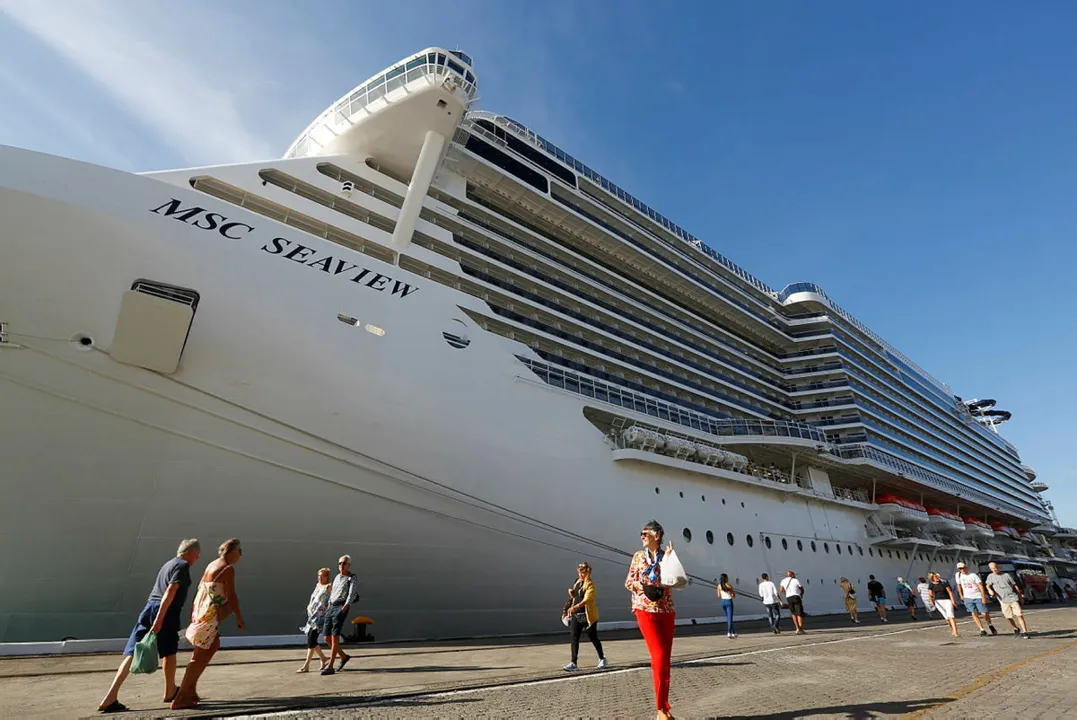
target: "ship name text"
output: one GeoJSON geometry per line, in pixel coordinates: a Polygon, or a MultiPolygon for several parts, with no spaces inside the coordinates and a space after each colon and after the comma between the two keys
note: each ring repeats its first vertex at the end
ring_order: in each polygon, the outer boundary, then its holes
{"type": "MultiPolygon", "coordinates": [[[[282,237],[275,237],[261,247],[262,251],[324,272],[331,276],[343,275],[350,281],[380,292],[388,290],[392,296],[406,297],[420,288],[331,255],[320,255],[318,250],[282,237]]],[[[230,240],[241,241],[257,231],[253,226],[242,222],[231,221],[223,214],[209,211],[199,206],[183,208],[180,200],[173,198],[149,212],[178,220],[201,230],[215,232],[230,240]]]]}

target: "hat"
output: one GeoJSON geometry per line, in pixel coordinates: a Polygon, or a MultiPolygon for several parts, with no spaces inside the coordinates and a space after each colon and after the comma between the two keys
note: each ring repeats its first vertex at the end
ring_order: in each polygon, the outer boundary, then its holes
{"type": "Polygon", "coordinates": [[[958,568],[965,568],[966,566],[967,565],[963,562],[958,562],[956,566],[958,568]]]}

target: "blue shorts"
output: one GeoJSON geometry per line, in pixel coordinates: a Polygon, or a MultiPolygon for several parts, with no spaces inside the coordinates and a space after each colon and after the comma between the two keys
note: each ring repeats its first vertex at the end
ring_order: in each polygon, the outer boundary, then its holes
{"type": "Polygon", "coordinates": [[[964,599],[964,604],[967,611],[971,613],[987,613],[987,609],[982,599],[978,598],[973,599],[971,598],[964,599]]]}
{"type": "MultiPolygon", "coordinates": [[[[178,651],[180,623],[180,617],[178,609],[171,609],[166,615],[157,639],[158,657],[163,658],[176,655],[178,651]]],[[[151,629],[159,609],[161,602],[149,600],[141,612],[131,633],[123,652],[124,656],[133,656],[136,643],[142,639],[151,629]]]]}

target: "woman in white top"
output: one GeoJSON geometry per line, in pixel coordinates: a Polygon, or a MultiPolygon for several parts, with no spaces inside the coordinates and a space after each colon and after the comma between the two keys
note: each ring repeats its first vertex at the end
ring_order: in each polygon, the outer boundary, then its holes
{"type": "Polygon", "coordinates": [[[716,591],[725,614],[727,625],[727,637],[732,638],[737,637],[734,631],[733,616],[734,610],[733,599],[737,594],[728,580],[728,574],[722,573],[716,591]]]}

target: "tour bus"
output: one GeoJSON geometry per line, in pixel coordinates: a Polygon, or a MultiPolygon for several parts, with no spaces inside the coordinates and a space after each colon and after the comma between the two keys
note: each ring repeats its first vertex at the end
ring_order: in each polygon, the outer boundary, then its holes
{"type": "MultiPolygon", "coordinates": [[[[1009,573],[1024,593],[1026,602],[1051,602],[1055,599],[1051,594],[1051,582],[1047,572],[1047,568],[1041,563],[1029,560],[1004,558],[995,560],[1001,573],[1009,573]]],[[[985,580],[990,571],[987,561],[979,564],[980,576],[985,580]]]]}

